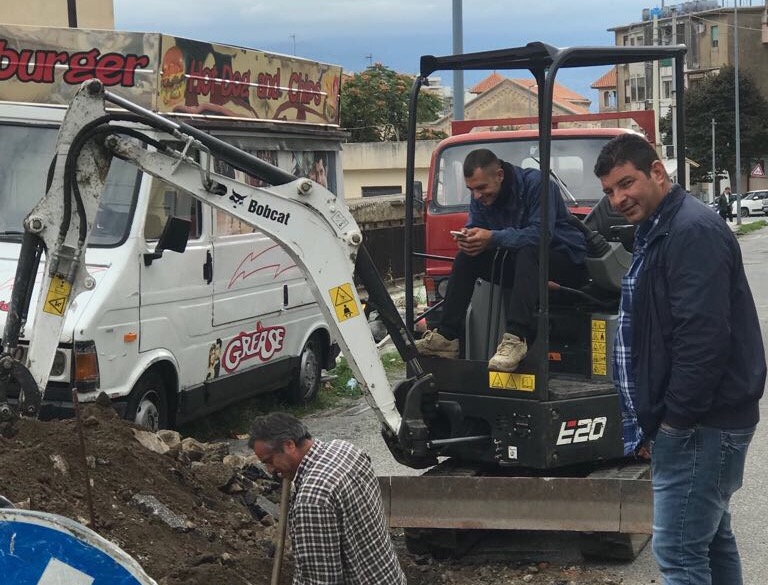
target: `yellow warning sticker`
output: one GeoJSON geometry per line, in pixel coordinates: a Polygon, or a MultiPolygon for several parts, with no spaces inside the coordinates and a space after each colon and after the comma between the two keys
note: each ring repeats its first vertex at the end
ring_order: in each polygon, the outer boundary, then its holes
{"type": "Polygon", "coordinates": [[[337,320],[341,322],[359,315],[360,311],[353,293],[351,284],[347,283],[329,290],[329,294],[336,312],[337,320]]]}
{"type": "Polygon", "coordinates": [[[606,321],[602,320],[593,320],[591,333],[592,339],[592,374],[605,376],[607,373],[607,353],[606,330],[606,321]]]}
{"type": "Polygon", "coordinates": [[[46,301],[43,310],[47,313],[58,316],[63,316],[71,291],[71,284],[64,279],[58,276],[54,276],[52,280],[46,296],[46,301]]]}
{"type": "Polygon", "coordinates": [[[535,375],[492,371],[489,371],[489,387],[492,388],[507,390],[515,390],[527,392],[533,392],[535,389],[535,375]]]}

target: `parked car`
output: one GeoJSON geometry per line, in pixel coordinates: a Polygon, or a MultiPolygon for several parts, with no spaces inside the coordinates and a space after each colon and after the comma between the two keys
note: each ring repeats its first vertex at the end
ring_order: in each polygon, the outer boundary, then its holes
{"type": "MultiPolygon", "coordinates": [[[[765,213],[764,204],[768,199],[768,190],[758,190],[745,193],[741,198],[741,216],[746,217],[753,215],[765,213]]],[[[731,211],[735,216],[737,213],[737,203],[735,200],[731,206],[731,211]]]]}

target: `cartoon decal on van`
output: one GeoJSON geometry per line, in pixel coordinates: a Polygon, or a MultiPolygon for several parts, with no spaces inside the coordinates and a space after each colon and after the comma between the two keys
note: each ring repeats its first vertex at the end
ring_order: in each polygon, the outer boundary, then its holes
{"type": "Polygon", "coordinates": [[[222,340],[218,337],[215,342],[210,346],[209,350],[208,369],[206,377],[206,381],[218,378],[220,372],[222,340]]]}
{"type": "Polygon", "coordinates": [[[283,349],[285,338],[285,327],[281,326],[263,327],[259,321],[254,331],[241,333],[230,341],[223,353],[222,362],[225,371],[229,373],[237,369],[243,362],[257,357],[262,363],[268,361],[283,349]]]}

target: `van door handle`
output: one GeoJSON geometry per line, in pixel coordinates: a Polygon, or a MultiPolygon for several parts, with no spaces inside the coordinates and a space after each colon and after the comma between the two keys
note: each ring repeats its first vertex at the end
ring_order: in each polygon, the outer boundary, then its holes
{"type": "Polygon", "coordinates": [[[206,253],[206,261],[203,266],[203,277],[207,284],[211,283],[213,279],[213,267],[212,256],[209,250],[206,253]]]}

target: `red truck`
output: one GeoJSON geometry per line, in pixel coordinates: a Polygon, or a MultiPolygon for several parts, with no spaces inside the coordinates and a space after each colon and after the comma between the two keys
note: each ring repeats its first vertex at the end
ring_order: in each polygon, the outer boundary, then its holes
{"type": "MultiPolygon", "coordinates": [[[[471,120],[454,122],[452,126],[453,135],[439,143],[432,156],[427,189],[424,198],[425,252],[426,259],[424,280],[428,306],[433,306],[444,298],[448,278],[457,247],[449,231],[461,229],[466,223],[471,195],[465,186],[462,168],[464,158],[472,150],[483,147],[494,151],[501,159],[522,167],[539,167],[539,134],[536,128],[538,117],[485,120],[471,120]],[[535,128],[524,130],[488,130],[495,127],[525,127],[530,124],[535,128]]],[[[553,118],[551,169],[571,212],[583,219],[603,195],[599,181],[592,172],[592,168],[602,146],[613,137],[632,130],[621,128],[558,128],[559,124],[567,122],[586,122],[622,118],[632,118],[637,122],[651,142],[655,142],[653,111],[557,116],[553,118]]],[[[438,312],[427,314],[427,327],[436,326],[438,312]]]]}

